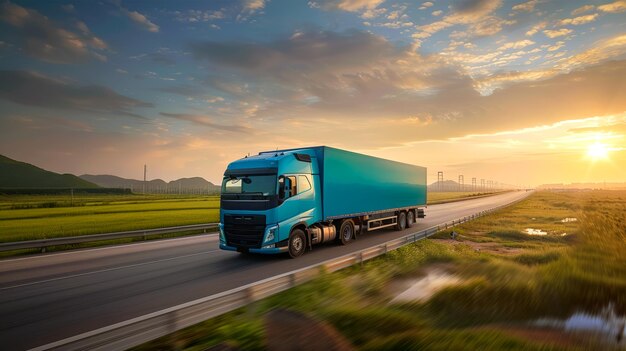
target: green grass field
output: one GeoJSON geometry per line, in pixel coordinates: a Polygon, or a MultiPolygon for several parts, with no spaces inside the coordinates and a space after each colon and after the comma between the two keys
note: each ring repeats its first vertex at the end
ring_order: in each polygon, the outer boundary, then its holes
{"type": "MultiPolygon", "coordinates": [[[[219,196],[145,195],[77,194],[73,197],[68,195],[20,195],[0,196],[0,242],[6,242],[103,233],[122,231],[214,222],[219,221],[219,196]]],[[[437,203],[485,195],[481,193],[448,192],[444,193],[429,193],[429,202],[437,203]]]]}
{"type": "Polygon", "coordinates": [[[39,196],[31,195],[25,196],[13,195],[0,197],[0,242],[5,242],[102,233],[214,222],[218,221],[219,211],[219,197],[215,196],[136,195],[89,195],[75,196],[73,202],[69,196],[39,196]]]}
{"type": "Polygon", "coordinates": [[[565,318],[576,312],[599,313],[609,305],[620,316],[626,316],[626,191],[589,191],[585,192],[537,192],[525,200],[511,207],[454,228],[459,234],[458,240],[450,240],[448,231],[439,233],[433,237],[399,249],[363,264],[330,274],[323,274],[312,281],[230,313],[217,317],[142,346],[137,349],[175,349],[202,350],[221,343],[248,350],[261,350],[265,348],[264,313],[278,307],[300,311],[332,325],[359,350],[448,350],[452,349],[487,350],[623,350],[624,342],[619,346],[614,335],[602,340],[590,334],[568,333],[560,329],[533,327],[528,323],[541,318],[565,318]],[[421,277],[431,268],[442,269],[458,277],[461,282],[438,290],[426,301],[395,304],[388,303],[398,292],[390,288],[402,280],[421,277]],[[523,233],[526,228],[542,229],[548,235],[534,236],[523,233]],[[577,221],[562,221],[566,218],[577,218],[577,221]]]}

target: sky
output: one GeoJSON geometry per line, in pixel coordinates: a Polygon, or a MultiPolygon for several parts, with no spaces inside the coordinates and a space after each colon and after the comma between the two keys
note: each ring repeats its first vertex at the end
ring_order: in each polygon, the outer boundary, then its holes
{"type": "Polygon", "coordinates": [[[626,1],[470,0],[452,1],[334,0],[145,1],[16,1],[0,2],[0,154],[60,173],[109,174],[138,179],[143,178],[143,165],[147,163],[149,180],[199,176],[218,184],[229,161],[262,151],[306,146],[327,145],[427,167],[429,182],[436,181],[438,170],[453,181],[463,174],[466,184],[474,178],[522,186],[550,183],[626,181],[626,1]]]}

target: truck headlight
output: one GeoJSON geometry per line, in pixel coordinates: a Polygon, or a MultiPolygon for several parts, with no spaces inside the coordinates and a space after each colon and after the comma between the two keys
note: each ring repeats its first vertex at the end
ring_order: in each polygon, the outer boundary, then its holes
{"type": "Polygon", "coordinates": [[[220,242],[225,243],[226,241],[224,231],[224,227],[222,223],[219,223],[218,227],[219,231],[219,238],[220,242]]]}
{"type": "Polygon", "coordinates": [[[278,226],[273,226],[275,227],[270,227],[267,231],[267,233],[265,237],[264,243],[270,242],[274,241],[278,230],[278,226]]]}

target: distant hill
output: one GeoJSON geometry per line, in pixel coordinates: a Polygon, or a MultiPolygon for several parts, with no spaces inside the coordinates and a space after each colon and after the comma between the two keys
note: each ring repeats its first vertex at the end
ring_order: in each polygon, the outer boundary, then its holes
{"type": "MultiPolygon", "coordinates": [[[[145,182],[145,187],[145,191],[149,193],[169,193],[173,194],[182,193],[202,193],[207,191],[212,193],[219,192],[220,187],[200,177],[193,177],[191,178],[183,178],[169,182],[166,182],[161,179],[156,179],[145,182]]],[[[111,175],[92,175],[86,174],[79,177],[85,180],[91,182],[103,187],[112,188],[127,188],[131,189],[135,192],[143,191],[144,187],[144,183],[142,180],[130,179],[120,177],[111,175]]]]}
{"type": "Polygon", "coordinates": [[[93,188],[98,188],[98,185],[71,174],[61,174],[45,170],[28,163],[17,161],[4,156],[0,155],[0,188],[93,188]]]}

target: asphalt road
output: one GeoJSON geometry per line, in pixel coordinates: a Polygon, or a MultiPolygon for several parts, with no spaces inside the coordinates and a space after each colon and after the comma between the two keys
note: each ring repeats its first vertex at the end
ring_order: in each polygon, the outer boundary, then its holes
{"type": "Polygon", "coordinates": [[[429,206],[426,210],[427,217],[419,221],[413,228],[400,232],[384,229],[364,234],[348,246],[326,245],[314,246],[312,251],[295,260],[282,256],[249,256],[219,250],[217,235],[206,235],[59,253],[53,253],[24,258],[0,260],[0,348],[18,350],[31,348],[230,289],[365,248],[448,221],[513,201],[529,194],[525,192],[515,192],[482,198],[429,206]]]}

